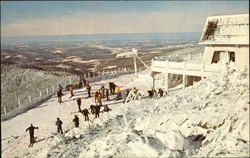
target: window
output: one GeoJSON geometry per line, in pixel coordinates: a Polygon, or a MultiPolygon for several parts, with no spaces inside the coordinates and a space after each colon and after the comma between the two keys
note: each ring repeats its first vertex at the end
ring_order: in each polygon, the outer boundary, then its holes
{"type": "Polygon", "coordinates": [[[224,63],[231,62],[235,62],[235,52],[223,51],[215,51],[213,55],[212,62],[211,61],[212,65],[214,63],[224,63]]]}
{"type": "Polygon", "coordinates": [[[235,62],[235,52],[228,52],[229,54],[229,62],[235,62]]]}

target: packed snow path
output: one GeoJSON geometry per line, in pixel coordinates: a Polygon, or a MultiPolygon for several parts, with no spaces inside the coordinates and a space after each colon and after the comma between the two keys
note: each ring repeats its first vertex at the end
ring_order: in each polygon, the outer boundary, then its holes
{"type": "MultiPolygon", "coordinates": [[[[94,157],[182,157],[186,156],[203,157],[230,157],[249,156],[249,102],[248,98],[249,94],[248,75],[246,71],[236,71],[232,69],[228,69],[221,77],[215,77],[205,79],[191,87],[171,93],[167,96],[159,98],[137,100],[124,104],[116,101],[104,102],[108,104],[113,111],[106,113],[101,113],[100,118],[96,119],[91,115],[91,122],[85,122],[83,117],[80,113],[80,128],[73,128],[73,124],[72,120],[75,114],[73,112],[78,110],[75,100],[76,96],[69,100],[69,93],[64,98],[65,102],[61,106],[57,102],[57,98],[53,98],[40,106],[10,120],[2,122],[2,151],[3,157],[94,157]],[[28,133],[24,132],[31,122],[40,129],[34,133],[38,136],[39,142],[34,144],[34,148],[28,148],[29,138],[28,133]],[[60,117],[63,122],[63,129],[68,132],[62,135],[58,134],[54,134],[56,130],[55,123],[56,117],[60,117]]],[[[110,80],[106,80],[94,84],[92,89],[99,89],[103,83],[107,88],[107,82],[112,81],[122,87],[121,89],[137,87],[137,88],[145,91],[151,88],[151,79],[146,77],[135,79],[130,75],[126,75],[110,80]]],[[[89,107],[95,100],[92,98],[82,100],[83,107],[89,107]]],[[[86,92],[82,89],[76,91],[76,95],[86,98],[86,92]]],[[[158,84],[162,86],[163,76],[159,75],[157,80],[158,84]]]]}

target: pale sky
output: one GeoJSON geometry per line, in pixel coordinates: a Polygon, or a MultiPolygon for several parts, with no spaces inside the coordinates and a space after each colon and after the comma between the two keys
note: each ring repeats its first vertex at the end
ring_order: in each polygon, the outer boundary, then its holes
{"type": "Polygon", "coordinates": [[[235,14],[244,14],[249,13],[249,1],[159,1],[155,2],[151,1],[106,1],[77,1],[73,2],[67,1],[43,1],[22,1],[18,2],[5,1],[1,3],[1,37],[12,36],[24,36],[57,35],[82,34],[104,34],[127,33],[138,33],[183,32],[201,32],[204,26],[207,16],[235,14]]]}

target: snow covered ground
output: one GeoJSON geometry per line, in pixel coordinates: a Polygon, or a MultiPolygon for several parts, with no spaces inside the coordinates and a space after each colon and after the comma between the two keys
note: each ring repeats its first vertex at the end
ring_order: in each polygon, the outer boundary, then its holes
{"type": "MultiPolygon", "coordinates": [[[[78,110],[75,99],[79,97],[83,98],[82,102],[83,106],[89,108],[90,105],[94,103],[94,98],[87,98],[86,90],[82,89],[74,91],[76,96],[70,99],[68,93],[63,97],[64,103],[60,105],[55,97],[37,107],[9,120],[2,122],[1,132],[2,136],[1,140],[2,144],[2,157],[49,157],[58,158],[63,157],[67,158],[72,157],[182,157],[186,156],[191,157],[234,157],[249,156],[249,84],[248,71],[236,71],[232,68],[226,69],[223,75],[204,79],[193,86],[185,89],[173,91],[166,96],[161,98],[157,97],[151,99],[147,97],[124,104],[120,101],[113,100],[109,101],[105,100],[103,104],[108,104],[112,111],[105,113],[101,113],[100,118],[94,119],[93,115],[90,115],[90,122],[85,122],[82,114],[74,112],[78,110]],[[25,131],[31,122],[40,129],[35,131],[38,142],[34,144],[33,148],[28,148],[29,142],[29,135],[25,131]],[[63,128],[66,134],[56,134],[55,120],[59,116],[64,123],[63,128]],[[74,128],[72,120],[76,114],[80,117],[80,128],[74,128]]],[[[123,89],[135,87],[146,92],[151,88],[152,79],[144,74],[138,78],[134,78],[132,74],[120,76],[109,80],[103,80],[92,85],[93,90],[99,89],[103,85],[108,86],[108,82],[111,81],[119,85],[123,89]]],[[[160,73],[156,78],[156,82],[157,88],[164,86],[164,76],[160,73]]]]}

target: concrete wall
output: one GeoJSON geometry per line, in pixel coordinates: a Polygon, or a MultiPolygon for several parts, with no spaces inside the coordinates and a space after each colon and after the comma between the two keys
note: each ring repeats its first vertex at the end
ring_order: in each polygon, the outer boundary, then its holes
{"type": "Polygon", "coordinates": [[[215,51],[230,51],[235,52],[235,63],[239,68],[243,68],[247,66],[248,68],[249,62],[249,46],[229,46],[217,45],[214,45],[210,46],[206,46],[204,52],[203,58],[202,62],[203,61],[205,65],[209,65],[211,64],[214,52],[215,51]]]}

